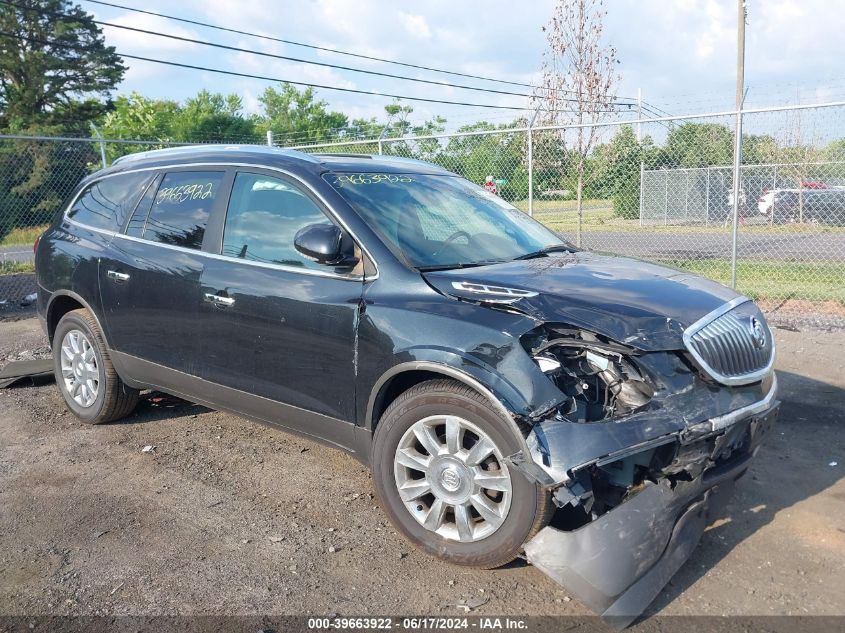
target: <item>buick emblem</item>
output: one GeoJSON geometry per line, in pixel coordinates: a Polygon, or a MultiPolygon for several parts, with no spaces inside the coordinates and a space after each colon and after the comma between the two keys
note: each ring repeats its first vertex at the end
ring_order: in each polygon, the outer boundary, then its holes
{"type": "Polygon", "coordinates": [[[441,482],[444,488],[450,492],[454,492],[457,491],[461,484],[460,476],[458,474],[454,469],[449,468],[449,469],[443,471],[441,478],[441,482]]]}
{"type": "Polygon", "coordinates": [[[750,321],[750,332],[754,346],[758,348],[763,348],[766,344],[766,333],[762,323],[756,318],[752,317],[750,321]]]}

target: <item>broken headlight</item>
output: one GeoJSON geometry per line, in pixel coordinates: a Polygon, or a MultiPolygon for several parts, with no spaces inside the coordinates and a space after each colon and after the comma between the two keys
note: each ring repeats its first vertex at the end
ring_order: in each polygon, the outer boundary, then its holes
{"type": "Polygon", "coordinates": [[[600,340],[596,335],[582,330],[566,329],[555,329],[525,340],[526,347],[540,368],[569,399],[569,409],[561,412],[569,419],[580,422],[594,422],[634,412],[649,403],[654,394],[654,388],[632,358],[630,349],[616,343],[600,340]]]}

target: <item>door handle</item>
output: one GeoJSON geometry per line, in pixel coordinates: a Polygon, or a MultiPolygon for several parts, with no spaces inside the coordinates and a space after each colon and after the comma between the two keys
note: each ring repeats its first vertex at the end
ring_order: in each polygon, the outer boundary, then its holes
{"type": "Polygon", "coordinates": [[[121,282],[130,280],[130,275],[128,274],[113,270],[107,270],[107,277],[110,279],[121,282]]]}
{"type": "Polygon", "coordinates": [[[231,306],[235,303],[235,299],[230,297],[222,296],[216,294],[210,293],[204,293],[205,301],[209,302],[215,305],[223,307],[227,307],[231,306]]]}

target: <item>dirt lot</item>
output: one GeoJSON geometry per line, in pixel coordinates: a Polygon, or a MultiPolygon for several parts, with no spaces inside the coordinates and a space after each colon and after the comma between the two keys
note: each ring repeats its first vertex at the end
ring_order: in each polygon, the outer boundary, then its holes
{"type": "MultiPolygon", "coordinates": [[[[344,454],[229,415],[184,403],[146,397],[131,419],[99,427],[84,426],[66,411],[54,385],[0,390],[0,614],[134,614],[461,614],[460,601],[484,602],[472,613],[510,615],[584,614],[588,611],[533,567],[517,564],[495,571],[466,570],[442,563],[418,552],[391,528],[375,501],[368,470],[344,454]],[[155,446],[154,453],[142,453],[145,445],[155,446]]],[[[781,420],[749,473],[739,484],[729,520],[710,527],[697,551],[650,608],[662,614],[845,614],[845,331],[777,331],[783,407],[781,420]]],[[[35,318],[0,323],[0,363],[50,353],[35,318]]]]}

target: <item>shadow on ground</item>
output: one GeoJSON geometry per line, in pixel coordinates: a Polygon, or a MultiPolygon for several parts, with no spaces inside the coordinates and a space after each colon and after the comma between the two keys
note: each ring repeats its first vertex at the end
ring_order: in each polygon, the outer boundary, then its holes
{"type": "MultiPolygon", "coordinates": [[[[698,548],[646,611],[645,616],[653,615],[665,608],[709,572],[724,558],[756,532],[771,524],[778,513],[815,496],[837,483],[842,477],[842,467],[829,465],[840,450],[845,429],[845,389],[786,371],[778,371],[779,394],[782,404],[779,418],[748,472],[737,484],[735,494],[722,519],[713,523],[705,533],[698,548]]],[[[769,555],[777,561],[777,551],[772,551],[769,555]]]]}

